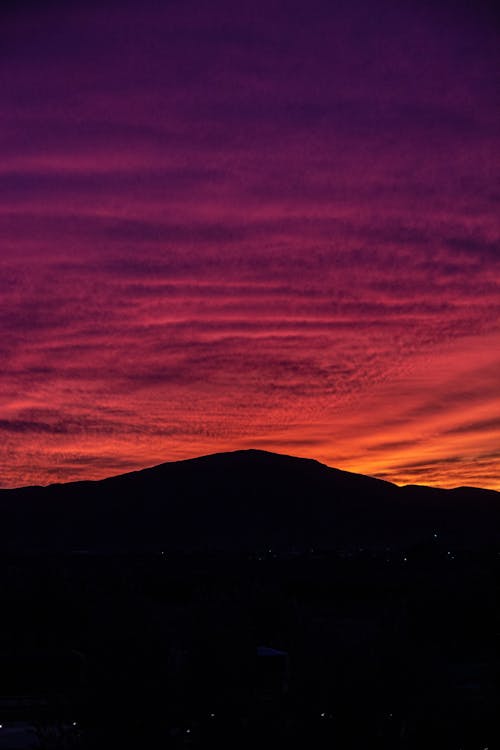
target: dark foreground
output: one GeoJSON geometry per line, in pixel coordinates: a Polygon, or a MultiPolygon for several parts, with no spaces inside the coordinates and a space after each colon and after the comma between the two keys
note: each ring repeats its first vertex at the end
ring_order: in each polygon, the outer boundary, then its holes
{"type": "Polygon", "coordinates": [[[287,555],[268,550],[238,555],[201,555],[159,554],[140,556],[71,555],[6,557],[1,561],[0,748],[165,748],[188,747],[249,748],[264,747],[412,749],[437,748],[476,750],[498,747],[496,663],[498,552],[492,548],[474,552],[449,549],[436,540],[405,551],[352,551],[287,555]]]}

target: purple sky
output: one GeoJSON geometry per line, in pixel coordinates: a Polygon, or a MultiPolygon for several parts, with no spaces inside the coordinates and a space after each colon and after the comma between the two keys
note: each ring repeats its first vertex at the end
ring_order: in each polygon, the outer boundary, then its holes
{"type": "Polygon", "coordinates": [[[499,21],[492,4],[401,2],[136,2],[11,3],[1,12],[0,213],[0,486],[98,477],[159,462],[232,448],[257,447],[315,457],[329,464],[405,482],[500,487],[499,21]]]}

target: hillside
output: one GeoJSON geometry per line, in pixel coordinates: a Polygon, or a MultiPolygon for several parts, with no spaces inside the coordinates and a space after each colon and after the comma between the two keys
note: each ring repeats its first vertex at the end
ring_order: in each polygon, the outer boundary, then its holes
{"type": "Polygon", "coordinates": [[[470,487],[448,490],[416,486],[398,487],[388,482],[327,467],[317,461],[254,450],[213,455],[165,464],[99,481],[78,482],[0,491],[0,540],[3,551],[132,551],[164,549],[251,550],[271,547],[288,551],[314,547],[399,546],[430,541],[435,533],[443,540],[466,547],[495,542],[499,537],[500,493],[470,487]]]}

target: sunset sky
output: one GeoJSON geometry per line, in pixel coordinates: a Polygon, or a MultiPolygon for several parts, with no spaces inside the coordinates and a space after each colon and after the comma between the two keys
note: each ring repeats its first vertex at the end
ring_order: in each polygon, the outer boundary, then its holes
{"type": "Polygon", "coordinates": [[[171,460],[248,447],[312,457],[330,465],[395,481],[448,487],[466,484],[500,489],[500,172],[499,15],[488,2],[265,1],[8,2],[0,12],[0,487],[100,477],[171,460]]]}

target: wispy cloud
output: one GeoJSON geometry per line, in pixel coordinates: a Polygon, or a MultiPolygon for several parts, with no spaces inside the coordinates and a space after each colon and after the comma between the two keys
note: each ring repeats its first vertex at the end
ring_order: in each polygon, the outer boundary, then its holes
{"type": "Polygon", "coordinates": [[[33,5],[6,11],[1,29],[3,80],[0,157],[0,361],[0,484],[8,485],[105,475],[118,470],[235,447],[255,445],[313,456],[333,464],[405,482],[411,479],[446,485],[469,482],[498,487],[498,358],[500,306],[500,239],[495,182],[498,146],[495,112],[496,27],[484,8],[457,9],[443,30],[443,10],[379,4],[375,18],[365,4],[315,2],[305,13],[301,4],[281,2],[243,6],[219,0],[205,10],[197,3],[129,3],[51,5],[41,11],[33,5]]]}

